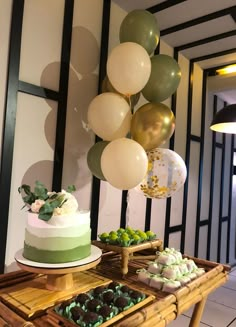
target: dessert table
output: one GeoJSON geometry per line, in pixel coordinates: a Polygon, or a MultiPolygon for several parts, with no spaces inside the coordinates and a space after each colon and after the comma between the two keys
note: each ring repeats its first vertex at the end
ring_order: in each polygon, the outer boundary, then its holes
{"type": "Polygon", "coordinates": [[[188,256],[187,257],[193,259],[198,266],[204,268],[206,273],[187,284],[176,291],[172,294],[156,290],[138,281],[136,270],[147,266],[147,261],[143,255],[151,255],[150,251],[146,250],[147,252],[142,251],[139,255],[128,262],[128,272],[124,277],[121,271],[121,254],[111,251],[104,251],[101,262],[97,266],[86,271],[73,272],[74,283],[72,288],[59,291],[50,290],[46,288],[47,280],[47,275],[35,273],[29,271],[21,270],[14,272],[0,275],[0,327],[27,327],[31,326],[40,327],[45,327],[66,326],[61,319],[50,314],[54,306],[63,301],[69,299],[79,293],[84,292],[94,287],[106,284],[111,280],[121,282],[150,295],[153,299],[116,322],[112,323],[112,326],[121,327],[151,326],[160,327],[164,327],[190,308],[194,308],[192,317],[190,321],[190,327],[195,327],[199,326],[206,300],[208,295],[227,281],[228,276],[229,266],[188,256]]]}

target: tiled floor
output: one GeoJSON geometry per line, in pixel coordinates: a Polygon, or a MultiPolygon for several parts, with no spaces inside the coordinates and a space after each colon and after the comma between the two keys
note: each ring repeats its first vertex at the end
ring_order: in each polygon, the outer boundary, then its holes
{"type": "MultiPolygon", "coordinates": [[[[203,314],[201,321],[200,327],[208,326],[213,327],[236,327],[236,267],[231,270],[229,276],[229,280],[226,284],[209,295],[203,314]]],[[[188,327],[189,325],[192,310],[188,310],[185,314],[180,316],[174,321],[167,326],[170,327],[188,327]]]]}

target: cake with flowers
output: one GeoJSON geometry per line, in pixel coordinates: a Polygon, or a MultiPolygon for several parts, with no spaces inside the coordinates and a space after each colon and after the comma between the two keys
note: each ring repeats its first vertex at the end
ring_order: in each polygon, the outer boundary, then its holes
{"type": "Polygon", "coordinates": [[[91,246],[90,212],[88,211],[79,210],[77,199],[71,194],[75,190],[74,186],[70,186],[66,191],[57,192],[49,192],[42,183],[37,181],[33,193],[29,185],[22,185],[19,189],[26,207],[28,207],[27,218],[23,254],[24,257],[29,260],[42,263],[63,263],[76,261],[90,256],[91,246]]]}

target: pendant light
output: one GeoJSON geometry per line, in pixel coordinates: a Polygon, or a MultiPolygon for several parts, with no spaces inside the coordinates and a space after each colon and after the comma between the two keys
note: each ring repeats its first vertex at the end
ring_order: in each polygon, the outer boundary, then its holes
{"type": "Polygon", "coordinates": [[[224,107],[224,108],[217,112],[213,119],[211,124],[210,129],[214,131],[223,133],[236,134],[236,104],[232,104],[230,105],[224,107]]]}

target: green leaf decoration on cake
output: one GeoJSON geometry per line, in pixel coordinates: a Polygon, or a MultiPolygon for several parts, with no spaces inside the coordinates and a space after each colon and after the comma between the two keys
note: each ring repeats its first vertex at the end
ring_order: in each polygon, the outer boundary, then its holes
{"type": "Polygon", "coordinates": [[[38,218],[47,221],[53,216],[55,208],[56,210],[57,208],[56,215],[58,215],[58,209],[62,211],[59,214],[64,211],[60,209],[66,204],[67,206],[67,210],[74,210],[75,206],[77,211],[78,206],[77,201],[71,193],[76,190],[75,185],[69,185],[66,191],[62,191],[57,193],[55,192],[48,192],[48,190],[42,182],[36,181],[35,184],[34,191],[31,191],[31,186],[24,184],[18,188],[18,192],[22,195],[22,198],[25,204],[22,208],[27,207],[30,209],[28,210],[38,214],[38,218]]]}
{"type": "Polygon", "coordinates": [[[99,239],[104,243],[121,246],[123,247],[127,247],[131,245],[137,245],[144,242],[153,240],[156,238],[156,234],[154,232],[150,231],[145,232],[141,230],[140,229],[136,230],[130,227],[126,227],[128,228],[120,228],[116,231],[104,232],[103,233],[98,235],[99,239]]]}
{"type": "Polygon", "coordinates": [[[48,193],[47,195],[48,191],[47,189],[41,182],[37,181],[36,180],[36,185],[34,189],[34,194],[37,199],[46,200],[48,197],[48,193]]]}
{"type": "Polygon", "coordinates": [[[77,190],[76,189],[75,185],[70,185],[68,186],[66,191],[69,193],[72,193],[77,190]]]}

